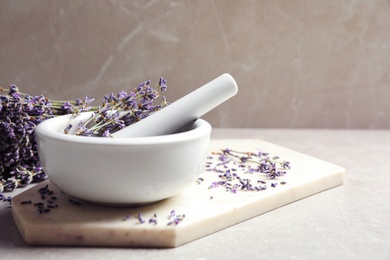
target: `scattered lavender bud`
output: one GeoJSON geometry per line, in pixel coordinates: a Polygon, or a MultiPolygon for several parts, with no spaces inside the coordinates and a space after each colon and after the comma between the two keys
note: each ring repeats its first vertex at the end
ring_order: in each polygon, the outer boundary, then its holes
{"type": "Polygon", "coordinates": [[[44,203],[40,202],[36,203],[34,203],[34,207],[43,208],[44,207],[44,203]]]}
{"type": "Polygon", "coordinates": [[[201,184],[204,180],[204,179],[199,177],[196,181],[197,184],[201,184]]]}
{"type": "Polygon", "coordinates": [[[153,218],[151,218],[150,220],[149,218],[149,223],[157,224],[157,219],[153,218]]]}
{"type": "Polygon", "coordinates": [[[209,187],[209,189],[216,188],[219,186],[218,183],[219,182],[212,182],[212,183],[209,187]]]}
{"type": "Polygon", "coordinates": [[[146,223],[145,222],[145,221],[142,217],[142,215],[139,211],[138,216],[138,220],[140,224],[146,223]]]}
{"type": "Polygon", "coordinates": [[[82,205],[79,201],[69,198],[68,201],[72,204],[77,206],[81,206],[82,205]]]}
{"type": "Polygon", "coordinates": [[[50,208],[38,208],[38,210],[37,210],[39,214],[49,213],[50,212],[50,208]]]}
{"type": "MultiPolygon", "coordinates": [[[[221,149],[220,152],[212,152],[212,155],[217,155],[217,161],[213,160],[213,156],[207,156],[208,160],[212,160],[206,162],[206,172],[215,172],[221,181],[213,181],[208,187],[209,189],[223,187],[227,192],[236,193],[239,191],[254,191],[258,192],[267,189],[266,180],[256,180],[256,182],[263,185],[257,186],[252,184],[248,178],[243,178],[243,174],[249,174],[253,175],[258,174],[267,177],[270,181],[284,176],[291,167],[289,162],[280,160],[279,156],[271,156],[267,153],[260,151],[256,153],[252,152],[240,152],[227,148],[225,149],[221,149]]],[[[272,187],[276,187],[275,183],[272,187]]]]}
{"type": "Polygon", "coordinates": [[[169,216],[170,221],[166,224],[169,226],[170,225],[177,225],[182,221],[184,220],[185,216],[185,214],[176,214],[174,210],[172,210],[169,216]]]}
{"type": "Polygon", "coordinates": [[[8,197],[4,196],[1,192],[0,195],[0,201],[9,203],[10,206],[12,203],[12,199],[9,195],[8,197]]]}

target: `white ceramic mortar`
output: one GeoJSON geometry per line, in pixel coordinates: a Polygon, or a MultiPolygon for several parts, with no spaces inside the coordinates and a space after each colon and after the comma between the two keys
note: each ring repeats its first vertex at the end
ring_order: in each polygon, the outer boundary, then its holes
{"type": "MultiPolygon", "coordinates": [[[[190,130],[174,134],[160,136],[129,138],[118,138],[88,137],[64,134],[63,131],[71,116],[67,115],[46,120],[37,126],[36,131],[39,155],[44,169],[50,181],[64,192],[75,197],[97,203],[115,205],[126,205],[152,203],[172,196],[179,193],[195,181],[203,169],[207,155],[211,130],[210,124],[203,120],[198,119],[190,130]]],[[[91,113],[83,113],[70,123],[77,125],[80,120],[84,120],[90,117],[91,113]]]]}

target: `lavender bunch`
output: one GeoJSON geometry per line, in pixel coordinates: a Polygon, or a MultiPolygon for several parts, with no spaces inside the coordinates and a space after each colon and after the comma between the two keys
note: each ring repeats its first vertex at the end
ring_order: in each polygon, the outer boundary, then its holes
{"type": "Polygon", "coordinates": [[[46,179],[46,175],[43,173],[37,151],[37,146],[34,135],[36,126],[43,121],[54,116],[68,114],[73,111],[84,111],[89,109],[90,98],[87,96],[85,100],[79,100],[72,102],[56,101],[52,101],[42,95],[38,96],[33,96],[20,92],[16,85],[10,85],[8,89],[0,88],[0,187],[0,193],[4,191],[11,191],[19,186],[23,186],[34,182],[38,182],[46,179]]]}
{"type": "MultiPolygon", "coordinates": [[[[168,105],[168,103],[163,95],[162,98],[162,102],[156,105],[154,103],[160,95],[163,92],[167,90],[167,82],[161,77],[155,89],[150,86],[151,82],[150,80],[144,82],[129,93],[122,91],[116,95],[112,94],[104,97],[102,105],[98,107],[96,111],[94,111],[90,118],[84,122],[82,120],[77,126],[76,135],[87,136],[108,137],[112,137],[112,134],[125,127],[141,120],[156,111],[168,105]]],[[[64,131],[67,134],[74,125],[68,124],[64,131]]],[[[72,119],[77,113],[75,113],[72,119]]]]}

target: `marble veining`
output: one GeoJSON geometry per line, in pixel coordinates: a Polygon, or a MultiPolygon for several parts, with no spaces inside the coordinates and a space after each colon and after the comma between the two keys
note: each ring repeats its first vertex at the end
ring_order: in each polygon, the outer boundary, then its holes
{"type": "Polygon", "coordinates": [[[106,94],[132,88],[147,79],[155,81],[161,76],[167,79],[170,88],[166,98],[173,101],[226,71],[235,77],[240,89],[239,95],[203,117],[216,127],[345,128],[390,128],[390,71],[390,2],[386,0],[364,1],[359,0],[321,1],[296,0],[290,1],[249,0],[180,1],[174,0],[160,1],[116,0],[94,1],[67,1],[44,3],[40,1],[5,0],[0,2],[0,55],[2,62],[0,66],[0,86],[5,87],[9,84],[17,84],[23,91],[33,94],[42,94],[55,99],[75,99],[89,94],[100,100],[106,94]]]}

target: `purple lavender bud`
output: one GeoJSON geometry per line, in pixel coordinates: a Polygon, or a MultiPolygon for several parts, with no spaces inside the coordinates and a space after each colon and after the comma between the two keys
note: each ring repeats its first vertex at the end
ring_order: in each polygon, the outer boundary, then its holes
{"type": "Polygon", "coordinates": [[[118,93],[117,98],[117,99],[121,100],[119,99],[126,99],[128,95],[125,91],[122,91],[118,93]]]}
{"type": "Polygon", "coordinates": [[[160,78],[159,83],[158,83],[160,91],[163,92],[167,90],[167,81],[161,77],[160,78]]]}
{"type": "Polygon", "coordinates": [[[149,223],[157,224],[157,220],[153,218],[151,218],[150,220],[149,218],[149,223]]]}
{"type": "Polygon", "coordinates": [[[21,97],[20,99],[20,93],[16,92],[10,92],[10,94],[14,99],[16,101],[20,101],[21,97]]]}
{"type": "Polygon", "coordinates": [[[62,108],[65,114],[72,113],[73,111],[73,106],[67,101],[65,101],[64,103],[63,101],[62,108]]]}
{"type": "Polygon", "coordinates": [[[8,86],[10,87],[9,88],[10,92],[9,91],[10,94],[14,93],[19,92],[19,90],[17,86],[13,84],[12,84],[8,86]]]}
{"type": "Polygon", "coordinates": [[[247,162],[249,157],[245,157],[247,156],[243,157],[240,157],[240,161],[244,163],[247,162]]]}
{"type": "Polygon", "coordinates": [[[102,137],[110,137],[110,133],[109,130],[105,130],[102,135],[102,137]]]}
{"type": "Polygon", "coordinates": [[[73,126],[72,124],[68,124],[64,130],[64,133],[67,134],[68,134],[70,130],[73,126]]]}

